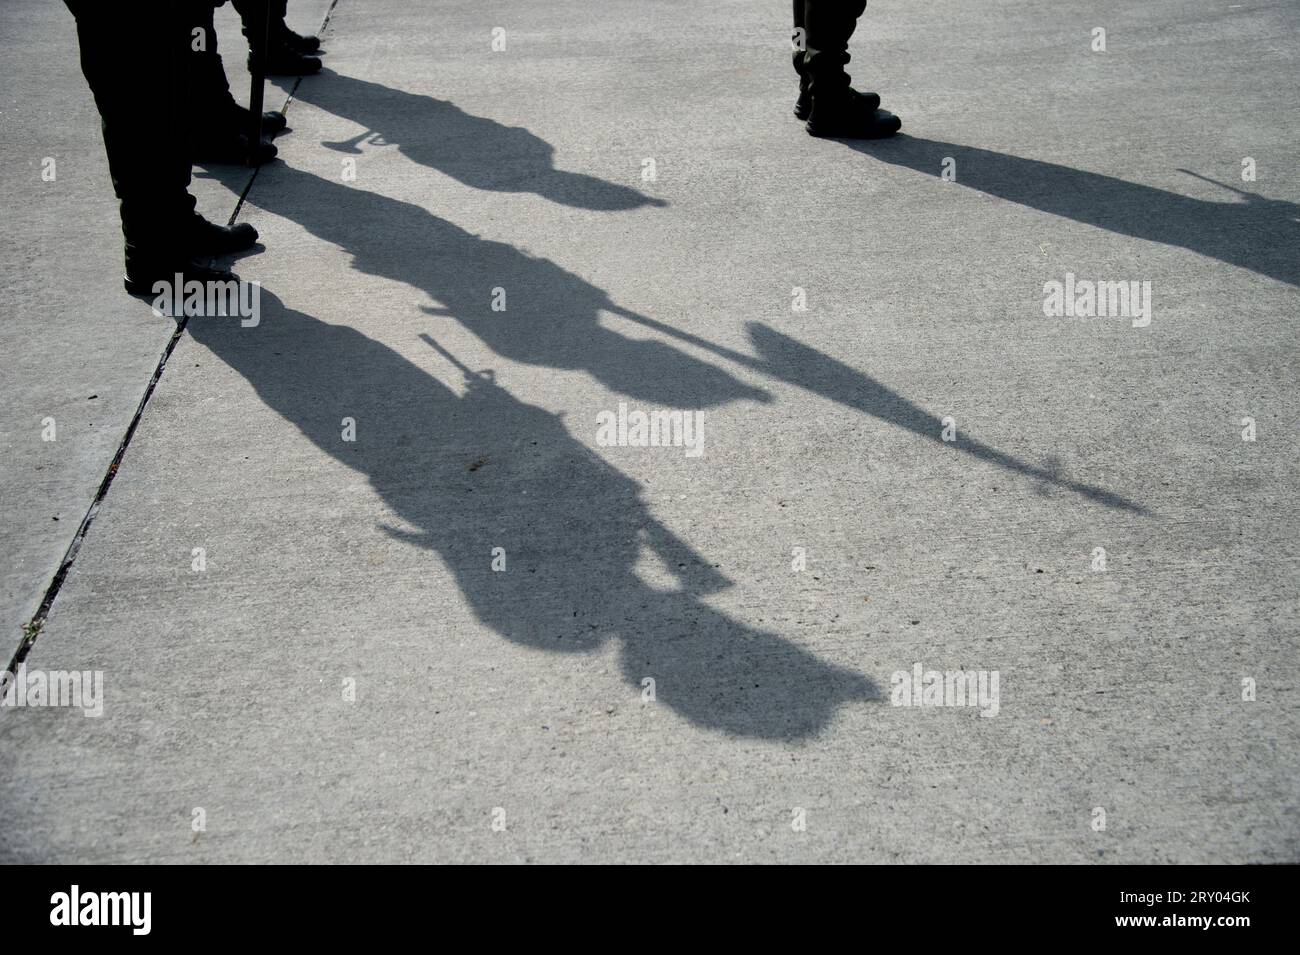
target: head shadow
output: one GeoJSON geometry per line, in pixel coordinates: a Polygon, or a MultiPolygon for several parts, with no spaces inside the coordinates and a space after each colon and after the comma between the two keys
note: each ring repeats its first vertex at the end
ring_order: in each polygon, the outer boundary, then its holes
{"type": "MultiPolygon", "coordinates": [[[[1223,202],[1203,200],[1101,174],[984,149],[901,134],[888,140],[840,142],[877,160],[939,177],[948,159],[954,161],[955,187],[972,189],[1027,207],[1126,236],[1180,248],[1292,285],[1300,284],[1300,204],[1271,199],[1222,183],[1216,183],[1240,198],[1223,202]]],[[[1195,178],[1209,178],[1182,169],[1195,178]]]]}
{"type": "Polygon", "coordinates": [[[469,368],[430,336],[412,337],[413,360],[347,326],[329,324],[284,306],[271,292],[263,290],[259,325],[246,329],[232,319],[192,318],[186,332],[244,378],[267,406],[287,420],[318,448],[363,476],[402,523],[383,529],[394,539],[436,553],[448,568],[477,619],[511,641],[550,653],[588,653],[617,640],[622,674],[638,700],[648,678],[654,681],[656,698],[697,726],[738,736],[790,741],[816,736],[830,721],[839,706],[879,697],[870,679],[821,660],[777,634],[745,624],[712,607],[707,600],[732,582],[655,517],[636,483],[573,437],[558,415],[516,399],[486,371],[469,368]],[[636,564],[648,555],[669,571],[672,586],[651,586],[636,572],[636,564]],[[339,427],[344,416],[356,422],[355,441],[344,441],[339,427]],[[495,547],[505,548],[505,572],[492,570],[495,547]]]}
{"type": "Polygon", "coordinates": [[[664,206],[668,203],[626,186],[583,173],[567,171],[554,167],[554,146],[522,127],[507,126],[488,118],[469,114],[447,100],[400,90],[326,69],[316,76],[303,79],[294,96],[320,109],[363,126],[366,131],[343,141],[322,144],[345,154],[359,154],[363,140],[379,145],[393,144],[412,162],[438,171],[472,188],[505,193],[532,193],[559,204],[596,211],[615,211],[664,206]]]}

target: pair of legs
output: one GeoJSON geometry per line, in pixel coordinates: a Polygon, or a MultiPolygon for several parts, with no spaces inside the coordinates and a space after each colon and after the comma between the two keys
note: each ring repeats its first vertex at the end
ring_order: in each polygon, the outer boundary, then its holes
{"type": "MultiPolygon", "coordinates": [[[[218,48],[213,11],[226,0],[184,0],[190,19],[192,61],[190,65],[190,145],[192,158],[198,162],[237,163],[247,161],[257,165],[276,157],[275,147],[267,142],[250,143],[252,116],[233,99],[218,48]]],[[[306,52],[319,50],[319,40],[315,36],[303,37],[289,29],[285,22],[288,0],[232,0],[250,47],[250,71],[259,51],[263,72],[272,75],[299,75],[317,72],[321,67],[321,59],[306,52]]],[[[261,129],[272,136],[287,127],[283,114],[268,111],[262,115],[261,129]]]]}
{"type": "Polygon", "coordinates": [[[794,42],[793,64],[800,78],[800,94],[795,107],[796,117],[807,120],[808,131],[813,135],[870,138],[891,135],[902,126],[898,118],[879,108],[880,99],[876,93],[861,93],[851,88],[851,79],[845,68],[849,61],[848,43],[866,6],[866,0],[793,0],[794,42]]]}
{"type": "MultiPolygon", "coordinates": [[[[243,32],[249,43],[250,51],[264,47],[264,67],[267,75],[302,75],[317,72],[321,67],[320,59],[313,55],[319,51],[319,39],[314,36],[301,36],[286,26],[287,0],[230,0],[241,17],[243,32]],[[266,22],[269,4],[269,30],[266,22]]],[[[215,0],[214,6],[220,6],[226,0],[215,0]]]]}
{"type": "MultiPolygon", "coordinates": [[[[238,104],[232,95],[220,53],[214,23],[214,11],[226,0],[183,0],[190,37],[189,88],[187,103],[188,124],[186,128],[191,161],[202,163],[249,163],[259,165],[274,158],[277,152],[273,144],[259,141],[252,149],[252,117],[249,111],[238,104]]],[[[259,35],[266,30],[266,0],[244,0],[239,5],[245,9],[245,33],[259,35]]],[[[262,131],[273,136],[287,127],[282,113],[271,111],[262,114],[262,131]]],[[[274,29],[276,12],[273,7],[270,21],[274,29]]]]}
{"type": "Polygon", "coordinates": [[[191,31],[204,5],[210,22],[211,0],[145,0],[119,5],[96,0],[64,0],[76,20],[82,69],[100,112],[104,142],[113,189],[119,201],[124,240],[127,289],[135,294],[147,294],[157,279],[173,280],[176,273],[201,281],[233,279],[230,273],[198,264],[195,260],[224,254],[252,246],[258,236],[251,226],[226,227],[214,224],[197,215],[194,198],[188,193],[192,159],[188,143],[196,118],[192,77],[205,87],[212,79],[201,75],[205,65],[194,56],[191,31]]]}

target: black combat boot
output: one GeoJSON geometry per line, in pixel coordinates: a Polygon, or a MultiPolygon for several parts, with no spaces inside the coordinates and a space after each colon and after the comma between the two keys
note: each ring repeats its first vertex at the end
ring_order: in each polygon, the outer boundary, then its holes
{"type": "MultiPolygon", "coordinates": [[[[266,50],[263,67],[267,76],[295,76],[308,75],[319,72],[323,64],[318,57],[301,54],[289,46],[280,37],[272,37],[266,50]]],[[[250,52],[249,61],[249,71],[255,71],[256,56],[250,52]]]]}
{"type": "MultiPolygon", "coordinates": [[[[186,104],[185,115],[190,160],[203,163],[259,165],[275,158],[275,147],[264,142],[251,157],[248,140],[252,125],[252,114],[233,99],[218,47],[216,32],[213,25],[213,10],[210,2],[192,3],[186,8],[193,36],[202,35],[206,41],[197,49],[191,44],[187,66],[188,82],[185,90],[186,104]]],[[[272,111],[263,113],[262,132],[272,135],[284,129],[287,123],[282,113],[272,111]]]]}
{"type": "Polygon", "coordinates": [[[848,49],[849,41],[866,6],[865,0],[793,0],[793,11],[796,43],[792,62],[800,78],[800,93],[794,109],[796,117],[807,120],[807,131],[814,136],[853,138],[877,138],[894,134],[901,128],[901,120],[880,108],[880,98],[876,93],[854,91],[845,68],[851,59],[848,49]]]}
{"type": "Polygon", "coordinates": [[[226,226],[211,222],[195,212],[190,221],[184,245],[186,251],[191,258],[199,259],[220,257],[249,249],[256,244],[259,236],[257,231],[250,223],[239,223],[233,226],[226,226]]]}
{"type": "Polygon", "coordinates": [[[248,135],[230,123],[222,122],[191,131],[189,148],[191,161],[200,164],[226,164],[258,166],[270,161],[278,155],[278,151],[274,145],[265,141],[260,142],[256,151],[250,154],[248,135]]]}
{"type": "Polygon", "coordinates": [[[879,100],[847,88],[828,94],[818,95],[814,92],[806,127],[809,134],[818,137],[876,139],[894,135],[901,129],[901,120],[895,115],[877,107],[879,100]]]}
{"type": "MultiPolygon", "coordinates": [[[[265,136],[274,137],[287,128],[287,119],[282,111],[270,110],[262,112],[262,131],[265,136]]],[[[238,130],[247,131],[251,129],[252,115],[250,110],[241,106],[232,99],[228,108],[228,114],[232,123],[238,130]]]]}
{"type": "MultiPolygon", "coordinates": [[[[239,281],[236,275],[224,269],[210,267],[190,259],[156,255],[132,257],[128,255],[124,286],[130,295],[156,297],[163,293],[171,300],[173,287],[179,274],[182,285],[193,280],[203,283],[239,281]],[[158,283],[165,283],[165,292],[158,289],[158,283]]],[[[183,289],[175,294],[182,294],[183,289]]]]}
{"type": "Polygon", "coordinates": [[[279,34],[282,43],[300,54],[309,55],[317,53],[320,49],[320,39],[316,36],[304,36],[297,33],[280,22],[278,31],[276,24],[272,24],[271,29],[279,34]]]}
{"type": "MultiPolygon", "coordinates": [[[[260,42],[260,35],[263,29],[267,30],[272,48],[282,47],[293,53],[308,59],[320,49],[320,39],[315,36],[303,36],[290,29],[285,23],[287,0],[233,0],[233,5],[241,18],[244,36],[249,39],[250,47],[260,42]]],[[[299,75],[299,70],[289,70],[287,75],[299,75]]]]}
{"type": "MultiPolygon", "coordinates": [[[[800,77],[800,91],[793,110],[795,117],[800,120],[808,120],[811,114],[812,104],[812,97],[809,82],[806,78],[800,77]]],[[[873,111],[880,107],[880,96],[874,92],[861,92],[850,88],[849,93],[860,98],[862,108],[873,111]]]]}

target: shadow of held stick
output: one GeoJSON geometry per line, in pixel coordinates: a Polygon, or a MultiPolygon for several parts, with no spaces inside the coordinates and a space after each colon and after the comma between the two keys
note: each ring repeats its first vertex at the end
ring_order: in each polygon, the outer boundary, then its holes
{"type": "MultiPolygon", "coordinates": [[[[713,353],[759,373],[793,385],[944,445],[941,420],[862,372],[756,321],[746,327],[759,355],[758,359],[616,306],[610,309],[616,314],[713,353]]],[[[1145,507],[1106,489],[1060,477],[1058,466],[1038,467],[975,440],[966,438],[949,446],[1010,471],[1077,493],[1105,506],[1145,515],[1150,513],[1145,507]]]]}

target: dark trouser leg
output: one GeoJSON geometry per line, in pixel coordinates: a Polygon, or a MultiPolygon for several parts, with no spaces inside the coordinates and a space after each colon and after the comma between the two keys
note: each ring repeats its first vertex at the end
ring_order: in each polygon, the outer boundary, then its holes
{"type": "Polygon", "coordinates": [[[133,260],[172,258],[185,225],[193,218],[195,202],[188,192],[191,164],[185,144],[186,61],[189,53],[182,4],[172,0],[111,5],[100,0],[65,0],[77,21],[81,65],[101,116],[104,142],[113,187],[119,202],[128,268],[133,260]]]}
{"type": "MultiPolygon", "coordinates": [[[[198,32],[205,37],[204,50],[195,50],[191,42],[190,65],[190,94],[188,107],[190,159],[198,162],[243,163],[250,160],[258,164],[268,161],[276,155],[274,147],[264,141],[250,156],[248,146],[252,132],[251,115],[233,97],[224,68],[213,24],[215,7],[221,6],[226,0],[181,0],[188,8],[188,29],[192,38],[198,32]]],[[[263,130],[273,135],[286,127],[283,114],[264,114],[263,130]]]]}
{"type": "Polygon", "coordinates": [[[190,88],[189,109],[193,120],[199,123],[227,120],[236,106],[220,54],[214,22],[214,9],[225,0],[187,0],[182,5],[187,7],[187,26],[190,37],[190,88]],[[203,38],[202,49],[195,49],[195,31],[201,31],[203,38]]]}
{"type": "MultiPolygon", "coordinates": [[[[268,0],[232,0],[232,4],[241,17],[246,29],[259,20],[258,16],[267,5],[268,0]]],[[[287,14],[287,0],[270,0],[270,13],[272,22],[283,21],[287,14]]]]}
{"type": "MultiPolygon", "coordinates": [[[[243,33],[251,43],[260,41],[260,32],[262,28],[262,17],[268,4],[268,0],[232,0],[232,4],[241,17],[243,33]]],[[[280,31],[285,29],[285,18],[287,14],[287,0],[269,0],[270,10],[270,32],[273,37],[280,31]]]]}
{"type": "Polygon", "coordinates": [[[287,0],[231,0],[243,22],[243,31],[250,48],[250,70],[259,53],[264,54],[265,75],[305,75],[319,71],[321,67],[320,59],[312,55],[319,47],[318,39],[299,36],[288,28],[285,22],[287,0]]]}
{"type": "Polygon", "coordinates": [[[844,68],[850,60],[848,45],[858,19],[865,10],[867,0],[801,0],[795,0],[796,26],[802,25],[806,33],[806,48],[801,59],[796,57],[795,66],[811,84],[815,96],[819,92],[834,93],[849,88],[850,78],[844,68]]]}

